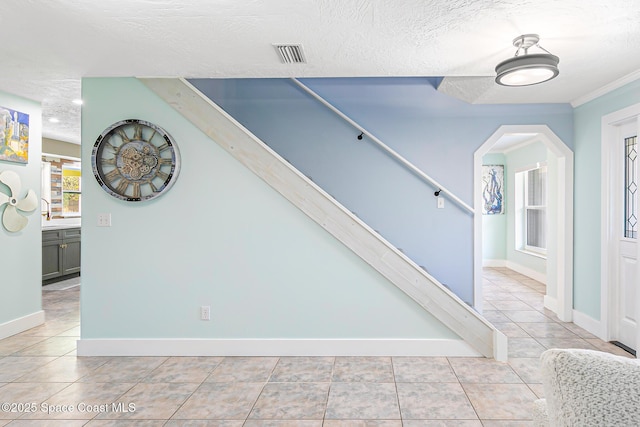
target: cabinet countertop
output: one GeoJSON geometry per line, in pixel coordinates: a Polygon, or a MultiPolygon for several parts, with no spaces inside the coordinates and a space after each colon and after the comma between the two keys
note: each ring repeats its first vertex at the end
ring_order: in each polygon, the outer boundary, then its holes
{"type": "Polygon", "coordinates": [[[42,231],[50,231],[64,229],[77,228],[81,228],[80,224],[54,224],[52,225],[43,225],[42,227],[42,231]]]}

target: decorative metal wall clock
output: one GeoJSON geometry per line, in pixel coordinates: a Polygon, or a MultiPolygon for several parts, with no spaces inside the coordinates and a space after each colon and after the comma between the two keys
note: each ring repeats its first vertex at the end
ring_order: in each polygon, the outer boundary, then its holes
{"type": "Polygon", "coordinates": [[[162,128],[147,121],[135,119],[127,119],[113,124],[102,132],[94,144],[91,160],[94,176],[103,189],[109,194],[119,199],[132,202],[149,200],[164,194],[175,182],[178,176],[180,168],[180,157],[178,148],[171,136],[162,128]]]}

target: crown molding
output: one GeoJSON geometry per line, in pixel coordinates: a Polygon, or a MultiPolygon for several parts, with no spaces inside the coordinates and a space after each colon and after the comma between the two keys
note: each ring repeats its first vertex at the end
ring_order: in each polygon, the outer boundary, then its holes
{"type": "Polygon", "coordinates": [[[578,98],[577,98],[571,102],[572,107],[575,108],[586,103],[606,94],[610,92],[636,80],[640,79],[640,70],[637,70],[604,86],[592,92],[578,98]]]}

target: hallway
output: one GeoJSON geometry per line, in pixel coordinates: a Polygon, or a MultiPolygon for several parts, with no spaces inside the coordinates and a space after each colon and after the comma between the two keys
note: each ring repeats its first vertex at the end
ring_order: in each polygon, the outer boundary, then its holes
{"type": "Polygon", "coordinates": [[[542,306],[544,285],[506,269],[493,268],[484,270],[485,316],[509,337],[509,362],[503,363],[481,358],[356,357],[75,357],[75,343],[79,336],[79,286],[64,290],[43,291],[43,303],[47,317],[46,324],[0,341],[0,403],[34,403],[33,412],[5,410],[0,411],[0,426],[159,426],[290,427],[340,427],[345,426],[412,427],[425,426],[502,427],[527,426],[531,424],[532,402],[543,394],[538,373],[538,357],[548,347],[572,347],[596,349],[629,356],[623,350],[602,341],[572,324],[559,321],[542,306]],[[45,408],[59,411],[47,415],[45,408]]]}

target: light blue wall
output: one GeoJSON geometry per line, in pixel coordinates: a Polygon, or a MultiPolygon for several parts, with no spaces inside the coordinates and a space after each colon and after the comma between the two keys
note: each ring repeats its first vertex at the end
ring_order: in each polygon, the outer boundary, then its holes
{"type": "Polygon", "coordinates": [[[508,171],[507,176],[507,198],[506,203],[508,212],[511,213],[507,217],[506,247],[507,253],[507,260],[518,265],[534,271],[543,275],[546,274],[546,260],[542,258],[525,253],[516,249],[515,215],[516,211],[515,196],[515,174],[525,169],[529,169],[535,167],[538,162],[542,163],[547,161],[547,146],[542,142],[538,141],[527,145],[524,147],[508,152],[506,156],[506,162],[508,171]]]}
{"type": "MultiPolygon", "coordinates": [[[[288,80],[276,79],[192,80],[194,84],[265,142],[391,242],[470,304],[473,300],[473,280],[472,215],[446,200],[444,209],[437,209],[433,188],[417,177],[365,139],[359,142],[355,137],[360,133],[288,80]]],[[[473,206],[473,153],[503,124],[546,124],[569,145],[573,139],[572,108],[564,104],[512,105],[471,105],[437,92],[426,78],[338,78],[334,79],[303,79],[304,83],[469,204],[473,206]]]]}
{"type": "MultiPolygon", "coordinates": [[[[482,236],[483,260],[493,260],[506,261],[506,218],[509,213],[504,205],[504,214],[483,215],[482,220],[482,236]]],[[[501,165],[505,166],[505,174],[503,182],[503,196],[508,191],[507,180],[508,169],[506,167],[506,160],[503,153],[487,153],[483,158],[482,165],[501,165]]]]}
{"type": "Polygon", "coordinates": [[[640,80],[637,80],[576,108],[574,113],[575,129],[575,165],[574,266],[574,308],[579,311],[596,319],[600,319],[601,230],[601,121],[603,116],[640,102],[640,80]]]}
{"type": "Polygon", "coordinates": [[[458,338],[454,334],[258,178],[135,79],[83,78],[82,155],[84,168],[89,168],[93,141],[110,124],[126,118],[146,119],[162,127],[174,137],[181,151],[182,169],[176,183],[166,195],[141,204],[133,204],[117,200],[104,192],[87,172],[83,188],[83,288],[81,296],[82,338],[458,338]],[[112,213],[112,227],[96,227],[97,213],[112,213]],[[211,305],[212,321],[199,321],[199,307],[203,305],[211,305]]]}
{"type": "MultiPolygon", "coordinates": [[[[25,229],[16,233],[10,233],[0,224],[0,246],[1,250],[0,263],[0,325],[40,311],[42,307],[41,300],[41,282],[42,278],[41,259],[41,220],[38,208],[34,212],[25,214],[30,219],[25,229]]],[[[33,189],[40,199],[40,179],[42,136],[41,109],[38,103],[5,93],[0,92],[0,106],[29,114],[30,133],[29,138],[29,160],[26,165],[4,161],[0,161],[0,172],[8,170],[16,172],[20,177],[22,184],[22,190],[18,197],[23,198],[29,189],[33,189]]],[[[0,192],[9,195],[10,191],[4,184],[0,184],[0,192]]],[[[0,216],[4,212],[5,204],[0,209],[0,216]]]]}

